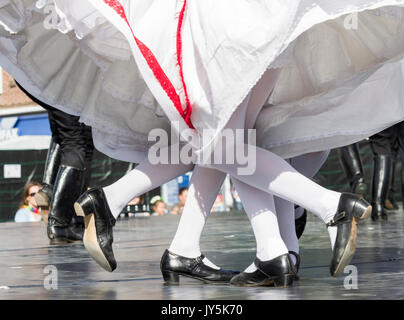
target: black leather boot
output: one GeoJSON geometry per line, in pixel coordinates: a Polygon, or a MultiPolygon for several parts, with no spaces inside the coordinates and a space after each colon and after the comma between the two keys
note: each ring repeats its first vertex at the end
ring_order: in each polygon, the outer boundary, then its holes
{"type": "Polygon", "coordinates": [[[264,286],[285,287],[291,287],[296,276],[295,268],[289,254],[285,254],[268,261],[262,261],[256,258],[254,262],[258,270],[251,273],[243,272],[235,276],[230,280],[230,284],[237,286],[250,287],[264,286]]]}
{"type": "Polygon", "coordinates": [[[364,172],[360,156],[359,149],[357,144],[351,144],[353,145],[346,146],[339,149],[338,150],[340,161],[351,188],[351,192],[362,195],[362,196],[366,193],[367,187],[366,183],[364,181],[364,172]]]}
{"type": "Polygon", "coordinates": [[[333,251],[330,269],[331,275],[335,277],[343,273],[345,267],[349,264],[352,259],[356,249],[357,231],[357,225],[359,221],[367,218],[371,215],[372,208],[368,202],[358,195],[347,193],[342,193],[337,211],[337,212],[333,218],[327,225],[327,227],[337,226],[337,235],[333,251]]]}
{"type": "Polygon", "coordinates": [[[78,216],[84,217],[85,223],[85,230],[83,240],[85,247],[91,256],[101,267],[110,272],[116,269],[117,264],[114,255],[112,246],[113,240],[113,226],[115,225],[116,221],[108,205],[104,191],[100,188],[87,190],[84,194],[83,193],[74,205],[75,211],[78,216]]]}
{"type": "Polygon", "coordinates": [[[76,234],[70,229],[70,225],[74,212],[74,203],[77,199],[79,197],[82,185],[83,174],[83,170],[68,166],[61,165],[59,169],[54,188],[49,213],[47,230],[50,241],[50,244],[63,244],[71,242],[81,241],[81,237],[76,234]]]}
{"type": "MultiPolygon", "coordinates": [[[[304,209],[303,215],[297,219],[295,219],[295,228],[297,237],[299,240],[304,232],[307,221],[307,211],[308,210],[304,209]]],[[[295,210],[301,207],[296,205],[295,206],[295,210]]]]}
{"type": "Polygon", "coordinates": [[[58,145],[52,138],[50,146],[48,150],[42,184],[42,187],[35,196],[35,200],[39,207],[49,207],[51,202],[54,184],[58,173],[61,159],[61,151],[59,143],[58,145]]]}
{"type": "Polygon", "coordinates": [[[379,155],[374,157],[374,171],[373,175],[372,198],[372,221],[380,221],[388,219],[387,215],[384,209],[389,183],[391,164],[391,160],[390,156],[386,155],[379,155]]]}
{"type": "Polygon", "coordinates": [[[160,268],[165,282],[169,284],[179,284],[179,275],[195,279],[208,283],[227,283],[236,275],[240,273],[238,271],[226,270],[221,269],[217,270],[208,266],[203,263],[204,255],[202,255],[196,258],[188,258],[180,256],[165,250],[160,263],[160,268]]]}
{"type": "MultiPolygon", "coordinates": [[[[79,237],[82,239],[84,234],[85,226],[84,217],[73,214],[70,227],[72,231],[73,232],[79,237]]],[[[81,190],[80,195],[87,191],[88,187],[90,183],[91,175],[91,160],[87,162],[86,163],[86,168],[84,172],[83,181],[81,190]]]]}
{"type": "Polygon", "coordinates": [[[402,164],[401,167],[400,177],[401,179],[401,194],[402,208],[404,208],[404,158],[403,156],[401,163],[402,164]]]}
{"type": "Polygon", "coordinates": [[[384,206],[385,209],[390,210],[397,210],[399,209],[397,204],[394,198],[395,191],[394,184],[394,180],[396,168],[396,162],[397,158],[395,156],[391,161],[391,168],[389,178],[389,188],[387,194],[386,200],[384,206]]]}

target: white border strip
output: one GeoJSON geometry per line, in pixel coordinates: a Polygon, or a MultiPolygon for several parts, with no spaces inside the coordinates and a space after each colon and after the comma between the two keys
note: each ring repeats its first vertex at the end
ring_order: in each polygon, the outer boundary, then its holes
{"type": "Polygon", "coordinates": [[[46,111],[45,109],[40,106],[36,105],[32,105],[30,106],[18,107],[12,108],[8,108],[4,109],[0,108],[0,117],[8,116],[12,116],[26,114],[45,113],[46,111]]]}

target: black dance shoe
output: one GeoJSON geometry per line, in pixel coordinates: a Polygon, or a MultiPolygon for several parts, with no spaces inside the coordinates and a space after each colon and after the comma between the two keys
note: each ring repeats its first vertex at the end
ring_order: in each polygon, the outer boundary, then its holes
{"type": "Polygon", "coordinates": [[[56,224],[58,223],[54,221],[56,220],[51,219],[48,224],[47,229],[48,236],[50,240],[50,244],[53,245],[59,245],[71,243],[75,243],[82,242],[83,238],[82,234],[81,234],[75,230],[70,226],[61,226],[56,224]]]}
{"type": "MultiPolygon", "coordinates": [[[[304,232],[307,221],[307,211],[308,210],[304,209],[303,215],[297,219],[295,219],[295,226],[297,238],[300,239],[304,232]]],[[[295,211],[297,208],[301,208],[299,206],[295,206],[295,211]]]]}
{"type": "Polygon", "coordinates": [[[300,258],[300,254],[297,253],[293,251],[289,251],[289,254],[295,256],[296,260],[296,262],[294,266],[295,268],[295,280],[299,280],[298,271],[299,273],[300,264],[301,260],[300,258]]]}
{"type": "Polygon", "coordinates": [[[367,218],[370,216],[372,209],[371,205],[357,194],[343,193],[341,196],[337,212],[332,220],[327,225],[327,227],[336,226],[337,228],[337,236],[333,252],[330,269],[331,275],[335,277],[341,274],[346,266],[349,264],[352,259],[356,249],[357,235],[357,225],[359,221],[367,218]]]}
{"type": "Polygon", "coordinates": [[[179,275],[195,279],[208,283],[216,283],[220,284],[227,283],[236,275],[240,273],[238,271],[226,270],[221,269],[217,270],[208,266],[203,263],[204,255],[202,255],[196,258],[187,258],[172,253],[166,250],[161,258],[160,268],[165,282],[169,284],[179,284],[179,275]]]}
{"type": "Polygon", "coordinates": [[[112,247],[113,239],[113,227],[116,221],[111,212],[102,188],[96,188],[85,192],[77,201],[74,205],[77,216],[84,216],[85,226],[83,240],[85,247],[91,256],[101,267],[110,272],[111,272],[116,268],[117,264],[114,256],[112,247]]]}
{"type": "Polygon", "coordinates": [[[262,286],[287,287],[291,287],[296,276],[295,268],[289,254],[285,254],[268,261],[262,261],[256,258],[254,262],[258,270],[251,273],[242,272],[231,279],[230,284],[235,286],[252,287],[262,286]]]}

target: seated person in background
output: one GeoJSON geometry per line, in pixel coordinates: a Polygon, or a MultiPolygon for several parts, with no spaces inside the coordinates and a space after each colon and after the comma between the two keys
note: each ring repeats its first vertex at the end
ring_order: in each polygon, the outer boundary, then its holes
{"type": "Polygon", "coordinates": [[[180,188],[178,196],[179,200],[179,203],[172,208],[170,213],[176,215],[181,215],[183,211],[186,200],[187,199],[188,189],[187,187],[182,187],[184,188],[180,188]]]}
{"type": "Polygon", "coordinates": [[[142,197],[135,197],[133,200],[128,203],[128,205],[136,205],[143,204],[143,200],[142,197]]]}
{"type": "Polygon", "coordinates": [[[153,210],[152,216],[161,216],[166,214],[167,213],[167,209],[166,205],[163,200],[158,200],[153,203],[152,211],[153,210]]]}
{"type": "Polygon", "coordinates": [[[16,213],[14,218],[15,222],[37,222],[41,221],[41,214],[37,204],[35,200],[35,196],[41,187],[40,183],[34,182],[30,182],[25,186],[24,190],[20,208],[16,213]]]}
{"type": "Polygon", "coordinates": [[[120,217],[129,217],[133,216],[140,215],[144,216],[145,214],[150,215],[148,211],[148,207],[144,206],[144,202],[142,197],[140,196],[141,197],[136,197],[129,202],[120,215],[120,217]]]}

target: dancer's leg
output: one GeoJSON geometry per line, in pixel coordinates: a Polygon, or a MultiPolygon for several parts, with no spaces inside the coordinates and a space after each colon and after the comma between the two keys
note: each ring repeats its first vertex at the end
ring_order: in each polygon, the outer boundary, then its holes
{"type": "MultiPolygon", "coordinates": [[[[236,164],[232,165],[214,164],[211,166],[263,191],[270,193],[296,204],[300,205],[316,215],[326,223],[332,219],[336,212],[341,194],[322,187],[299,173],[289,164],[278,156],[270,152],[254,146],[256,153],[256,169],[254,173],[250,175],[238,175],[239,166],[236,164]]],[[[243,147],[246,153],[248,150],[247,146],[243,147]]]]}
{"type": "Polygon", "coordinates": [[[122,210],[127,204],[131,200],[135,197],[145,193],[193,169],[193,165],[177,164],[163,164],[153,165],[146,159],[130,172],[114,183],[104,188],[103,189],[107,199],[108,204],[115,219],[117,218],[122,210]]]}
{"type": "Polygon", "coordinates": [[[200,238],[204,227],[214,202],[226,176],[227,175],[217,170],[195,166],[191,179],[188,191],[187,200],[174,238],[170,246],[169,251],[178,255],[190,258],[195,258],[201,256],[200,245],[200,238]]]}
{"type": "Polygon", "coordinates": [[[283,241],[279,230],[277,216],[273,196],[262,191],[257,193],[257,190],[247,184],[241,182],[237,179],[232,179],[236,189],[241,199],[246,212],[250,220],[256,240],[257,248],[257,258],[263,261],[271,260],[283,254],[288,253],[288,249],[283,241]]]}
{"type": "MultiPolygon", "coordinates": [[[[175,236],[169,249],[170,252],[189,258],[195,258],[201,255],[199,243],[201,234],[213,204],[224,180],[226,175],[218,170],[195,166],[192,176],[186,204],[175,236]]],[[[250,128],[254,127],[255,120],[260,109],[267,99],[274,84],[279,74],[279,70],[268,70],[257,84],[252,93],[245,99],[241,108],[242,115],[239,114],[233,123],[237,123],[237,127],[244,128],[245,123],[250,128]],[[247,109],[248,103],[248,114],[244,113],[247,109]],[[266,92],[266,94],[261,94],[261,92],[266,92]]],[[[250,193],[249,198],[252,202],[256,202],[255,195],[263,191],[257,190],[250,193]]],[[[252,207],[255,211],[248,216],[250,217],[256,212],[256,207],[252,207]]],[[[239,187],[245,184],[242,182],[238,181],[239,187]]],[[[255,189],[249,186],[243,187],[249,189],[255,189]]],[[[269,197],[265,193],[260,196],[269,197]]],[[[268,206],[265,202],[261,205],[268,206]]]]}
{"type": "MultiPolygon", "coordinates": [[[[222,152],[222,159],[225,159],[226,153],[232,148],[221,149],[217,146],[212,155],[210,168],[214,168],[229,174],[235,178],[256,188],[302,206],[319,217],[326,223],[332,219],[336,212],[341,194],[324,188],[315,183],[300,173],[284,160],[271,152],[257,147],[244,144],[243,146],[237,145],[238,148],[242,147],[245,155],[252,151],[255,156],[256,164],[256,171],[249,175],[239,175],[239,169],[241,166],[237,164],[220,164],[214,163],[214,154],[222,152]]],[[[255,117],[257,113],[258,104],[249,103],[247,111],[241,105],[235,112],[227,124],[226,129],[235,129],[244,128],[241,124],[246,119],[255,117]]],[[[259,82],[252,92],[250,98],[260,100],[259,97],[267,97],[267,93],[271,91],[271,87],[266,87],[259,82]]],[[[264,80],[270,83],[270,77],[264,80]]],[[[236,145],[232,150],[236,151],[236,145]]],[[[234,157],[236,160],[236,153],[234,157]]]]}
{"type": "MultiPolygon", "coordinates": [[[[295,204],[278,197],[274,197],[275,204],[281,235],[289,251],[293,251],[299,254],[299,246],[298,239],[296,235],[295,219],[300,217],[295,215],[296,210],[293,205],[295,204]]],[[[288,160],[291,165],[299,172],[308,178],[312,178],[322,166],[328,157],[330,151],[326,151],[320,152],[311,153],[295,157],[288,160]]],[[[332,227],[327,229],[330,233],[330,239],[335,239],[336,235],[336,228],[332,227]]],[[[305,209],[299,207],[301,210],[302,215],[305,209]]],[[[292,256],[292,260],[296,263],[294,255],[292,256]]]]}

